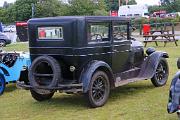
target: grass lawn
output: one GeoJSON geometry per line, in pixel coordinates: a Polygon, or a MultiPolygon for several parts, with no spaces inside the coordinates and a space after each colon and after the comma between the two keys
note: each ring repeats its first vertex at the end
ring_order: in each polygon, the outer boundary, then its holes
{"type": "MultiPolygon", "coordinates": [[[[180,47],[175,47],[174,43],[170,43],[164,48],[162,43],[159,48],[158,46],[156,50],[160,50],[168,52],[170,57],[168,60],[170,69],[170,74],[168,82],[166,86],[158,88],[156,88],[152,85],[150,80],[143,81],[134,83],[117,88],[111,91],[110,97],[106,105],[100,108],[93,109],[88,107],[86,102],[82,95],[71,95],[59,93],[55,93],[52,99],[48,101],[40,102],[35,101],[31,96],[29,91],[21,90],[16,88],[15,84],[9,84],[6,89],[4,93],[0,98],[0,120],[18,120],[22,119],[33,120],[51,120],[49,119],[58,120],[173,120],[177,119],[175,114],[168,115],[167,110],[168,92],[171,80],[173,76],[178,70],[176,66],[176,62],[178,57],[180,57],[180,47]]],[[[15,50],[28,51],[28,46],[26,42],[26,44],[20,43],[22,44],[10,45],[5,48],[5,49],[10,51],[15,50]]],[[[152,43],[147,46],[156,46],[152,43]]]]}

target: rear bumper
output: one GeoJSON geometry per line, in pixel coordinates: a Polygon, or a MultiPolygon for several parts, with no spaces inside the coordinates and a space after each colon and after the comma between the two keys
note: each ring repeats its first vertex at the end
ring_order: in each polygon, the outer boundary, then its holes
{"type": "Polygon", "coordinates": [[[69,92],[76,93],[83,92],[83,84],[82,83],[78,84],[58,84],[58,86],[54,87],[48,87],[50,88],[46,87],[38,86],[33,86],[25,84],[23,81],[17,81],[16,84],[17,88],[26,89],[24,90],[36,89],[51,90],[58,90],[62,92],[69,92]]]}

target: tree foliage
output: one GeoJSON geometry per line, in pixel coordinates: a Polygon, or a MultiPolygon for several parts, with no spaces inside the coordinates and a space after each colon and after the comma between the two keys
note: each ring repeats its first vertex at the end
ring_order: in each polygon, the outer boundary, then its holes
{"type": "MultiPolygon", "coordinates": [[[[106,3],[109,10],[118,10],[119,8],[119,0],[105,0],[106,3]]],[[[128,5],[133,5],[138,3],[134,0],[129,0],[127,4],[128,5]]],[[[121,5],[126,5],[126,0],[121,0],[121,4],[120,2],[121,5]]]]}
{"type": "Polygon", "coordinates": [[[149,12],[152,13],[156,11],[163,10],[165,10],[169,13],[176,12],[180,12],[180,0],[161,0],[161,5],[157,6],[158,5],[152,6],[149,7],[149,12]]]}
{"type": "Polygon", "coordinates": [[[70,11],[70,15],[105,15],[107,14],[106,8],[106,4],[105,4],[104,0],[98,0],[98,2],[95,2],[91,0],[72,0],[70,3],[69,9],[70,11]],[[101,14],[100,13],[101,11],[101,14]]]}
{"type": "Polygon", "coordinates": [[[52,17],[56,16],[65,15],[68,8],[66,7],[68,6],[64,4],[58,0],[42,0],[44,1],[38,4],[38,2],[35,6],[36,10],[35,8],[35,17],[52,17]]]}
{"type": "Polygon", "coordinates": [[[130,5],[134,5],[138,3],[134,0],[130,0],[127,4],[130,5]]]}
{"type": "Polygon", "coordinates": [[[1,8],[0,11],[0,21],[2,21],[4,23],[12,23],[16,21],[26,21],[32,18],[32,3],[35,7],[34,14],[34,17],[40,18],[41,17],[52,17],[56,16],[75,15],[108,15],[107,8],[106,4],[105,4],[104,0],[98,0],[98,2],[95,2],[91,0],[71,0],[69,4],[62,3],[60,0],[15,0],[17,1],[13,4],[8,6],[8,8],[6,2],[5,4],[6,8],[1,8]]]}

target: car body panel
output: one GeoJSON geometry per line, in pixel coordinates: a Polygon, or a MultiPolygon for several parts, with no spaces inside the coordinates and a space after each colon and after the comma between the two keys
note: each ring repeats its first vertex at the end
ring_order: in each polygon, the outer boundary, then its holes
{"type": "MultiPolygon", "coordinates": [[[[79,81],[83,83],[83,91],[85,94],[88,90],[90,81],[93,74],[97,69],[100,69],[107,68],[106,71],[107,73],[110,72],[108,73],[113,74],[111,67],[106,63],[102,61],[99,61],[96,60],[92,61],[88,64],[87,65],[83,70],[81,74],[81,76],[79,81]]],[[[112,78],[110,79],[114,80],[113,76],[111,76],[112,78]]]]}
{"type": "Polygon", "coordinates": [[[168,112],[169,113],[173,113],[177,111],[178,109],[179,104],[180,106],[180,71],[176,73],[172,80],[169,93],[169,100],[167,108],[168,112]]]}
{"type": "Polygon", "coordinates": [[[0,41],[3,41],[1,40],[5,41],[6,44],[10,44],[11,42],[11,40],[6,36],[8,35],[3,34],[5,33],[0,32],[0,41]]]}
{"type": "Polygon", "coordinates": [[[5,80],[7,83],[10,82],[19,80],[21,72],[25,70],[26,70],[26,68],[28,69],[31,63],[30,61],[30,57],[28,53],[25,53],[21,52],[20,55],[16,60],[16,61],[12,67],[10,67],[5,64],[1,62],[0,65],[0,74],[2,74],[3,75],[5,80]]]}
{"type": "Polygon", "coordinates": [[[9,25],[5,27],[4,27],[3,31],[6,32],[15,32],[16,30],[16,26],[14,25],[9,25]]]}

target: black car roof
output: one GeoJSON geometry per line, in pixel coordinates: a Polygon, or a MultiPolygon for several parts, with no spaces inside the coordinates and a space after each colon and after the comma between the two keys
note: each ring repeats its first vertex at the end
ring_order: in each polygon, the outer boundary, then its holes
{"type": "Polygon", "coordinates": [[[31,22],[29,23],[33,22],[48,21],[56,21],[54,22],[60,21],[64,21],[62,20],[67,21],[71,21],[80,20],[95,21],[109,21],[113,20],[124,21],[129,21],[129,19],[120,17],[105,16],[61,16],[57,17],[53,17],[39,18],[34,18],[29,20],[28,22],[31,22]]]}

